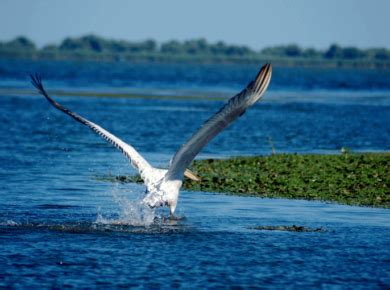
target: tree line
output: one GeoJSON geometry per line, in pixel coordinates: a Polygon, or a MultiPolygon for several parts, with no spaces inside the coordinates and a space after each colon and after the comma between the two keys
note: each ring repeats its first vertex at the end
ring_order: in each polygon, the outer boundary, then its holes
{"type": "Polygon", "coordinates": [[[390,50],[383,48],[360,49],[356,47],[345,47],[335,44],[330,45],[327,49],[321,50],[313,48],[302,48],[295,44],[274,46],[265,48],[257,51],[247,46],[226,44],[222,41],[210,43],[204,38],[181,41],[174,40],[163,42],[160,44],[151,39],[136,42],[132,41],[116,40],[110,40],[94,35],[86,35],[86,36],[71,38],[66,38],[59,44],[47,45],[38,49],[34,42],[27,38],[22,36],[7,42],[0,42],[0,56],[16,56],[20,55],[42,57],[58,56],[62,54],[66,56],[76,55],[86,58],[92,55],[96,58],[100,55],[120,57],[121,55],[126,56],[176,56],[206,58],[220,57],[222,59],[236,59],[243,58],[252,59],[269,57],[283,59],[339,60],[390,61],[390,50]]]}

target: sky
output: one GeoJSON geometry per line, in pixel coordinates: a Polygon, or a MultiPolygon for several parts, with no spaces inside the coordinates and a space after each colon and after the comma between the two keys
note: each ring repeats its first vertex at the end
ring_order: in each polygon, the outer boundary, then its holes
{"type": "Polygon", "coordinates": [[[184,40],[203,37],[212,43],[221,40],[230,44],[248,45],[255,50],[270,46],[295,43],[303,47],[310,47],[324,49],[334,42],[343,46],[357,46],[361,48],[378,47],[390,48],[390,35],[387,31],[390,27],[390,0],[329,0],[325,1],[315,0],[242,0],[238,1],[226,0],[198,0],[194,1],[180,0],[62,0],[0,0],[0,41],[7,41],[21,35],[26,36],[32,40],[40,47],[47,44],[58,44],[66,37],[76,37],[88,34],[94,34],[108,38],[138,41],[152,38],[160,42],[173,39],[184,40]]]}

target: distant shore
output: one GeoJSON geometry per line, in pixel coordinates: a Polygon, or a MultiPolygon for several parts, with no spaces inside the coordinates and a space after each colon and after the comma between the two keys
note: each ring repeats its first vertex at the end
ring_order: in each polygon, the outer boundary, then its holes
{"type": "MultiPolygon", "coordinates": [[[[390,153],[347,153],[338,155],[300,154],[278,154],[267,156],[245,157],[238,157],[224,160],[214,159],[196,160],[190,168],[202,178],[202,182],[197,182],[186,179],[183,185],[184,190],[197,191],[218,192],[235,195],[274,198],[283,198],[327,201],[350,205],[390,208],[390,153]]],[[[104,180],[124,182],[140,182],[139,177],[116,176],[116,177],[100,178],[104,180]]]]}
{"type": "Polygon", "coordinates": [[[362,59],[363,60],[343,60],[337,59],[331,60],[303,58],[276,57],[264,55],[235,57],[223,57],[203,55],[198,55],[194,56],[188,55],[174,55],[150,54],[130,54],[126,55],[83,53],[66,53],[60,54],[42,53],[38,52],[30,53],[22,53],[20,54],[12,52],[13,53],[0,53],[0,59],[30,60],[41,61],[65,61],[94,62],[117,62],[140,63],[185,64],[228,64],[249,65],[254,64],[271,63],[276,67],[297,67],[330,68],[357,68],[380,69],[390,69],[390,61],[374,61],[362,59]]]}
{"type": "Polygon", "coordinates": [[[107,39],[96,35],[86,35],[78,38],[65,38],[61,43],[47,45],[39,49],[32,40],[22,36],[6,42],[0,42],[0,59],[58,60],[83,61],[124,62],[133,63],[189,63],[212,64],[256,64],[270,62],[275,66],[300,67],[317,67],[378,68],[390,68],[390,50],[385,48],[373,48],[363,49],[356,47],[343,47],[333,43],[327,49],[304,48],[294,44],[290,44],[266,47],[258,51],[244,45],[228,44],[222,41],[211,43],[202,38],[183,41],[172,40],[159,43],[152,39],[136,42],[132,41],[107,39]]]}

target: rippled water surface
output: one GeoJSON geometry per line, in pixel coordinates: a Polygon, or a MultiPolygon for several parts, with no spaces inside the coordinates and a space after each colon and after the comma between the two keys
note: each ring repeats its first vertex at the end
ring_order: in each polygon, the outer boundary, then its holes
{"type": "MultiPolygon", "coordinates": [[[[0,287],[118,287],[143,286],[149,288],[196,288],[229,286],[283,288],[287,287],[358,288],[385,288],[390,286],[390,215],[389,210],[347,206],[317,202],[237,197],[208,193],[182,191],[178,207],[178,220],[168,221],[166,209],[154,211],[140,207],[137,201],[143,194],[144,186],[133,184],[118,184],[102,181],[106,176],[135,174],[123,156],[87,129],[51,107],[43,98],[21,90],[30,88],[25,73],[39,70],[46,76],[49,89],[100,91],[128,90],[134,92],[146,91],[160,95],[168,95],[175,92],[203,97],[188,100],[133,98],[88,98],[64,96],[55,98],[65,105],[104,127],[133,145],[155,166],[166,167],[173,153],[224,101],[211,101],[203,96],[210,94],[230,95],[251,79],[255,67],[198,66],[136,65],[115,64],[111,73],[107,64],[48,63],[0,61],[0,136],[0,287]],[[257,230],[257,226],[297,225],[320,231],[299,232],[257,230]]],[[[205,148],[199,158],[241,155],[271,154],[271,141],[278,152],[317,153],[338,153],[343,146],[356,151],[387,151],[390,143],[389,76],[388,71],[333,71],[275,68],[274,80],[266,97],[205,148]]]]}

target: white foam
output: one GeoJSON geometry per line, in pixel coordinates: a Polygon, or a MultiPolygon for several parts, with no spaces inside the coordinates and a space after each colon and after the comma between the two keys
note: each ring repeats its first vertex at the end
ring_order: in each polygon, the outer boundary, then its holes
{"type": "Polygon", "coordinates": [[[12,220],[6,220],[8,221],[0,222],[0,226],[15,226],[19,225],[18,223],[12,220]]]}

